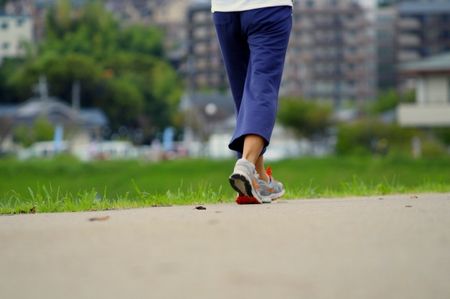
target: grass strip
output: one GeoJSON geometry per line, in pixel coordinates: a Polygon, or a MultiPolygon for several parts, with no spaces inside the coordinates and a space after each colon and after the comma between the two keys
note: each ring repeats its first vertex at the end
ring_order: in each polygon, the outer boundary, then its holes
{"type": "MultiPolygon", "coordinates": [[[[0,160],[0,214],[32,213],[37,212],[64,212],[135,208],[139,207],[218,203],[234,201],[235,193],[228,185],[227,178],[233,166],[233,161],[181,160],[152,163],[136,161],[109,161],[86,163],[66,158],[57,158],[50,160],[34,160],[30,161],[0,160]]],[[[309,158],[285,160],[272,163],[275,177],[285,183],[287,190],[286,199],[379,195],[403,193],[450,192],[450,157],[417,160],[399,157],[328,157],[326,158],[309,158]]]]}

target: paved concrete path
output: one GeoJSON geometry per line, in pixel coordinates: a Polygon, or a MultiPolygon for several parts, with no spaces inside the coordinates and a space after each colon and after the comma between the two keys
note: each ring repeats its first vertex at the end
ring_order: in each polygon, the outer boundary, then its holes
{"type": "Polygon", "coordinates": [[[269,205],[252,206],[222,205],[206,205],[206,210],[197,210],[192,206],[81,213],[45,214],[13,216],[0,216],[0,299],[27,298],[65,299],[98,298],[208,298],[308,298],[377,299],[450,298],[450,194],[413,195],[362,198],[283,201],[269,205]],[[106,216],[110,218],[102,221],[89,221],[90,217],[106,216]]]}

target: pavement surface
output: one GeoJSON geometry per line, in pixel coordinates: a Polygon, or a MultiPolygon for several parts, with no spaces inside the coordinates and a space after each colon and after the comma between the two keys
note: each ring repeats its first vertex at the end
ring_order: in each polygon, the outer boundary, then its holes
{"type": "Polygon", "coordinates": [[[392,298],[450,299],[450,194],[419,194],[360,198],[281,201],[267,205],[241,206],[230,204],[203,206],[207,209],[199,210],[192,206],[184,206],[98,212],[0,216],[0,298],[65,298],[197,298],[343,298],[347,299],[392,298]]]}

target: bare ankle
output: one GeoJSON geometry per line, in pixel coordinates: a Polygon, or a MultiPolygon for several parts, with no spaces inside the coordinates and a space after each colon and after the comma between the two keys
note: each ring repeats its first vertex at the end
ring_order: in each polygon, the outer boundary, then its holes
{"type": "Polygon", "coordinates": [[[252,163],[256,166],[257,158],[257,157],[251,155],[247,155],[242,157],[243,159],[248,161],[252,163]]]}

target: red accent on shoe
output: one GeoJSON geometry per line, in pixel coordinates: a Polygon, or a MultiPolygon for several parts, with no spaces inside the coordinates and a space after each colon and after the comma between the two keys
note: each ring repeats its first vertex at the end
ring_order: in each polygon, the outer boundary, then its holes
{"type": "Polygon", "coordinates": [[[269,177],[270,178],[272,178],[272,170],[270,166],[268,168],[267,166],[266,173],[269,177]]]}
{"type": "Polygon", "coordinates": [[[256,198],[248,196],[238,196],[236,199],[236,203],[240,205],[249,204],[260,204],[260,203],[256,198]]]}

